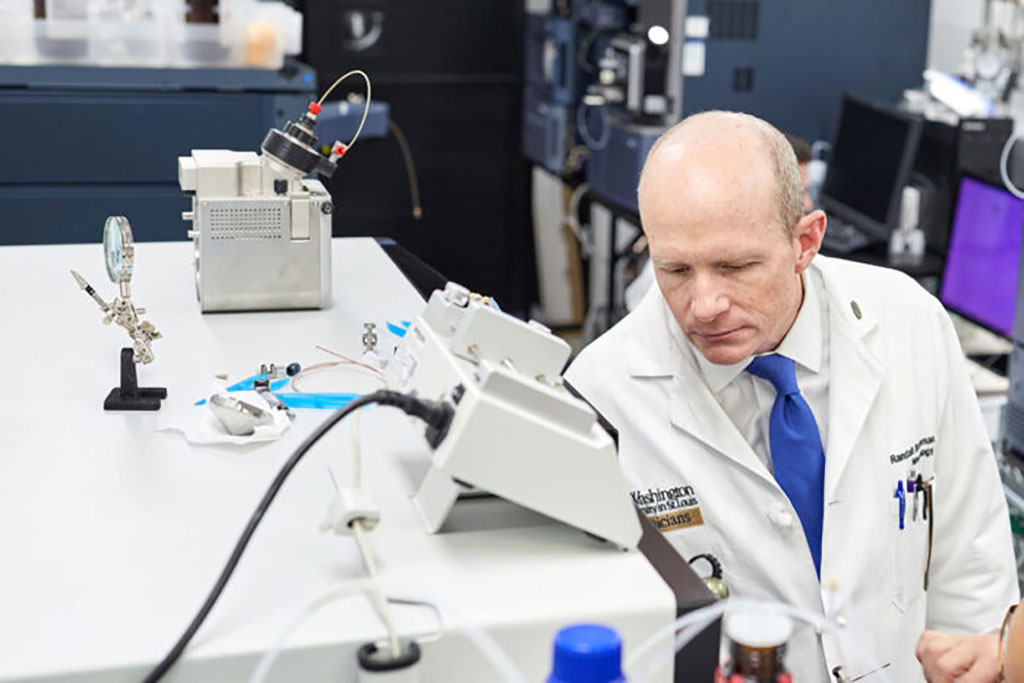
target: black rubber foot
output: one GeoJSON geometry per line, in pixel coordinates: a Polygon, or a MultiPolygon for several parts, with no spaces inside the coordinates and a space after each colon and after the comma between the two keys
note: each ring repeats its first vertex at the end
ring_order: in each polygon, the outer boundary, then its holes
{"type": "Polygon", "coordinates": [[[161,400],[167,397],[167,388],[158,387],[142,388],[138,387],[135,364],[133,360],[133,350],[129,348],[122,348],[120,356],[121,385],[112,389],[105,400],[104,405],[104,410],[145,411],[155,411],[161,408],[161,400]]]}

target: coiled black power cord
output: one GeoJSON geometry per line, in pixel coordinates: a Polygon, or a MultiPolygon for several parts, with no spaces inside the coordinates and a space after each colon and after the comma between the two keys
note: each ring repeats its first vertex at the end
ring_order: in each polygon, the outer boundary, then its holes
{"type": "Polygon", "coordinates": [[[379,391],[357,398],[336,412],[314,431],[285,462],[261,500],[236,544],[230,557],[205,601],[185,631],[160,663],[143,679],[143,683],[155,683],[163,677],[180,657],[213,608],[235,570],[257,527],[287,478],[298,463],[319,439],[342,420],[356,410],[370,404],[393,406],[408,414],[418,417],[427,423],[427,440],[433,449],[445,438],[455,410],[449,403],[424,400],[394,391],[379,391]]]}
{"type": "Polygon", "coordinates": [[[702,559],[707,561],[711,567],[712,571],[711,577],[718,579],[723,579],[723,574],[722,565],[715,556],[710,553],[701,553],[689,559],[688,563],[692,565],[697,561],[702,559]]]}

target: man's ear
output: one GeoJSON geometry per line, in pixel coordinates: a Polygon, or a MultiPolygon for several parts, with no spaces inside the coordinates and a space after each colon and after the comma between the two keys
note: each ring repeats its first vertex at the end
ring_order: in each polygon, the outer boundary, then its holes
{"type": "Polygon", "coordinates": [[[825,233],[827,220],[824,212],[820,210],[815,210],[803,216],[796,225],[793,232],[793,244],[797,273],[801,273],[808,267],[820,248],[825,233]]]}

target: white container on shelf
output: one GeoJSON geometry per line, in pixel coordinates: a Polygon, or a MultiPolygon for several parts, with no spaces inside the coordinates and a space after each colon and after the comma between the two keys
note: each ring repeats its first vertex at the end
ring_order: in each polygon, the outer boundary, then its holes
{"type": "Polygon", "coordinates": [[[35,45],[33,26],[33,3],[29,0],[0,0],[0,64],[32,64],[36,62],[35,45]]]}
{"type": "Polygon", "coordinates": [[[89,0],[44,0],[45,19],[36,19],[35,24],[35,37],[36,49],[40,62],[47,63],[83,64],[91,62],[90,43],[89,0]]]}
{"type": "Polygon", "coordinates": [[[225,67],[232,66],[234,61],[231,46],[222,39],[222,26],[218,24],[193,24],[182,21],[172,21],[170,27],[169,65],[179,67],[225,67]]]}
{"type": "Polygon", "coordinates": [[[90,22],[86,19],[57,19],[48,16],[44,19],[37,19],[33,22],[36,52],[40,63],[55,64],[87,64],[92,63],[90,48],[90,22]]]}
{"type": "Polygon", "coordinates": [[[167,24],[168,16],[166,3],[158,0],[95,0],[90,8],[92,53],[96,64],[116,66],[161,66],[167,63],[167,24]]]}
{"type": "Polygon", "coordinates": [[[252,0],[224,0],[221,12],[221,18],[225,39],[238,48],[239,66],[278,69],[283,65],[285,55],[294,55],[301,52],[302,28],[302,14],[281,3],[269,3],[252,0]]]}
{"type": "Polygon", "coordinates": [[[68,21],[82,21],[88,18],[91,4],[90,0],[45,0],[44,5],[47,18],[55,20],[68,21]]]}
{"type": "Polygon", "coordinates": [[[133,22],[103,21],[94,23],[91,34],[93,63],[108,66],[163,66],[167,63],[166,50],[167,46],[165,24],[160,21],[137,21],[133,22]]]}
{"type": "Polygon", "coordinates": [[[219,3],[219,23],[187,23],[185,0],[44,0],[45,17],[34,18],[34,0],[0,0],[0,64],[91,64],[113,66],[254,68],[279,69],[285,56],[298,54],[302,48],[302,14],[279,1],[223,0],[219,3]]]}

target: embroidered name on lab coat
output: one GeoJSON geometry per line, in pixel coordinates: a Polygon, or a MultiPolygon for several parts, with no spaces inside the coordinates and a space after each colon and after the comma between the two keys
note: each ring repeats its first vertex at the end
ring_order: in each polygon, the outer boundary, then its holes
{"type": "Polygon", "coordinates": [[[666,488],[639,490],[632,491],[631,496],[635,504],[662,533],[684,528],[703,525],[704,521],[693,487],[685,485],[666,488]]]}
{"type": "Polygon", "coordinates": [[[890,460],[891,464],[896,464],[909,458],[913,458],[912,464],[916,464],[922,458],[933,456],[934,451],[935,435],[923,437],[915,444],[901,452],[890,454],[890,460]]]}

